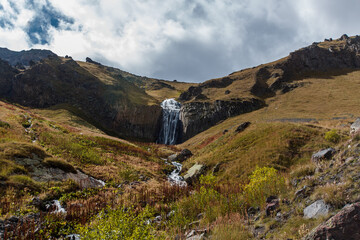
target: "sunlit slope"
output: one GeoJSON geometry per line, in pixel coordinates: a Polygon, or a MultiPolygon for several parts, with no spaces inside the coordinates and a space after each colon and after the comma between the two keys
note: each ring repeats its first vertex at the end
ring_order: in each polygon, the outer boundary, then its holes
{"type": "Polygon", "coordinates": [[[219,173],[223,178],[242,178],[251,172],[256,165],[270,165],[281,169],[288,168],[299,161],[308,160],[313,152],[329,145],[324,139],[324,133],[330,129],[335,128],[347,134],[350,125],[360,113],[360,100],[357,96],[360,89],[360,71],[345,71],[329,73],[299,80],[304,85],[290,92],[266,99],[267,106],[259,110],[228,119],[199,134],[179,146],[193,150],[196,154],[184,167],[189,167],[196,162],[203,163],[209,166],[209,171],[218,163],[222,164],[219,173]],[[236,128],[242,123],[247,121],[253,123],[244,132],[236,133],[236,128]]]}

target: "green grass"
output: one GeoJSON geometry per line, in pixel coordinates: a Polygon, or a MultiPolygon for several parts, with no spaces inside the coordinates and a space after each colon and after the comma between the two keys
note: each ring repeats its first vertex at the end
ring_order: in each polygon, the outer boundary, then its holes
{"type": "Polygon", "coordinates": [[[21,158],[32,158],[34,154],[40,158],[44,158],[48,156],[46,152],[41,148],[33,144],[31,144],[23,142],[8,142],[4,143],[0,143],[0,156],[2,156],[8,159],[21,158]]]}
{"type": "Polygon", "coordinates": [[[0,180],[7,180],[9,176],[13,175],[14,174],[26,174],[27,172],[27,170],[22,166],[17,164],[10,160],[1,159],[0,162],[0,180]]]}
{"type": "Polygon", "coordinates": [[[41,189],[41,185],[30,177],[25,175],[13,175],[11,176],[10,176],[7,182],[9,185],[14,186],[17,188],[28,188],[34,191],[38,191],[41,189]]]}
{"type": "MultiPolygon", "coordinates": [[[[222,179],[242,180],[246,180],[247,176],[254,170],[256,166],[272,166],[280,170],[286,170],[303,159],[310,158],[313,151],[328,145],[322,136],[323,130],[316,128],[294,124],[284,123],[268,123],[266,124],[254,124],[242,133],[238,134],[229,132],[229,133],[221,136],[211,143],[200,149],[195,148],[196,152],[194,156],[189,161],[185,163],[185,167],[190,167],[194,162],[198,162],[206,164],[211,168],[218,163],[222,163],[219,174],[222,179]]],[[[201,142],[197,145],[201,145],[201,142]]]]}
{"type": "Polygon", "coordinates": [[[63,160],[50,158],[46,158],[43,162],[46,166],[56,168],[58,168],[66,172],[77,173],[76,169],[70,164],[68,163],[63,160]]]}

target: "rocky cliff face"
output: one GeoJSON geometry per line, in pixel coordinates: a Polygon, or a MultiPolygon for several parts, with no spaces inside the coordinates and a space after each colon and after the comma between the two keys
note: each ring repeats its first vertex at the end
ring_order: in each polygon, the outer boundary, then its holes
{"type": "Polygon", "coordinates": [[[250,112],[258,109],[263,107],[266,104],[261,100],[253,98],[248,100],[236,99],[232,101],[227,101],[217,100],[213,102],[192,102],[183,104],[180,113],[180,119],[183,125],[183,131],[182,135],[184,141],[209,128],[222,120],[244,113],[250,112]]]}
{"type": "Polygon", "coordinates": [[[275,90],[282,89],[286,84],[286,83],[297,79],[299,75],[314,72],[324,72],[342,69],[353,69],[360,68],[360,36],[349,38],[345,35],[332,45],[329,41],[329,47],[326,47],[318,43],[314,43],[310,46],[301,49],[291,53],[290,54],[287,60],[274,66],[274,68],[283,71],[282,75],[277,76],[277,78],[270,87],[271,90],[275,90]]]}
{"type": "Polygon", "coordinates": [[[139,105],[135,106],[121,106],[115,109],[116,115],[112,123],[112,129],[115,129],[118,134],[127,138],[143,139],[149,141],[155,142],[159,135],[162,113],[162,108],[158,106],[154,105],[150,106],[139,105]]]}

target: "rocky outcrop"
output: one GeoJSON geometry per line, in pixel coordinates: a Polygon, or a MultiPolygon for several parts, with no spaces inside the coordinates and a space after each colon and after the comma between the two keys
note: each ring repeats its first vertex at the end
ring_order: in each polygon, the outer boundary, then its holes
{"type": "Polygon", "coordinates": [[[283,88],[290,81],[295,80],[304,73],[321,72],[332,71],[338,69],[355,69],[360,67],[360,37],[358,36],[351,38],[346,37],[344,34],[339,40],[343,41],[344,44],[338,43],[337,47],[323,48],[316,43],[291,53],[290,54],[286,61],[280,63],[274,66],[274,68],[281,69],[283,73],[269,88],[273,90],[278,90],[283,88]]]}
{"type": "Polygon", "coordinates": [[[176,153],[169,156],[168,159],[171,162],[180,162],[180,163],[186,160],[192,156],[193,155],[191,151],[187,149],[183,149],[180,153],[176,153]]]}
{"type": "Polygon", "coordinates": [[[25,167],[29,173],[29,174],[34,180],[42,182],[57,181],[62,181],[66,180],[71,179],[78,183],[81,188],[91,188],[104,187],[105,183],[92,177],[87,175],[79,170],[74,171],[67,171],[63,169],[55,167],[51,167],[47,165],[44,161],[43,156],[39,156],[33,153],[31,157],[19,158],[18,156],[14,161],[18,164],[25,167]]]}
{"type": "Polygon", "coordinates": [[[257,99],[253,99],[245,100],[240,99],[231,101],[227,101],[217,100],[213,102],[192,102],[183,104],[180,113],[180,119],[183,125],[183,141],[184,141],[205,130],[216,124],[222,120],[241,114],[253,111],[261,108],[266,104],[261,100],[257,99]]]}
{"type": "Polygon", "coordinates": [[[212,88],[224,88],[230,85],[234,80],[228,77],[224,77],[224,78],[210,80],[200,84],[197,86],[193,86],[189,87],[189,89],[181,94],[179,98],[180,101],[188,101],[192,99],[198,100],[203,99],[204,99],[204,95],[202,95],[202,94],[203,89],[212,88]]]}
{"type": "Polygon", "coordinates": [[[310,232],[307,236],[302,239],[304,240],[341,239],[346,239],[351,240],[360,239],[360,202],[345,206],[341,211],[324,223],[320,225],[310,232]]]}
{"type": "Polygon", "coordinates": [[[16,51],[12,51],[6,48],[0,48],[0,59],[1,59],[8,62],[11,66],[29,66],[34,63],[46,58],[50,56],[55,56],[55,54],[49,50],[32,49],[27,51],[22,51],[18,52],[16,51]]]}
{"type": "Polygon", "coordinates": [[[97,65],[103,65],[100,63],[95,61],[88,57],[86,57],[86,61],[87,63],[91,63],[97,65]]]}

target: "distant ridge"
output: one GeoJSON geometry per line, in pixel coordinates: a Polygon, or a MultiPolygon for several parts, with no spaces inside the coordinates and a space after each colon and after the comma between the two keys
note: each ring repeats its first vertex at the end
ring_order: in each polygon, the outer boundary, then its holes
{"type": "Polygon", "coordinates": [[[56,56],[56,54],[49,50],[33,49],[29,50],[17,51],[13,51],[6,48],[0,48],[0,59],[1,59],[8,62],[11,66],[13,66],[22,67],[20,66],[26,67],[30,66],[32,62],[38,62],[41,60],[50,56],[56,56]]]}

